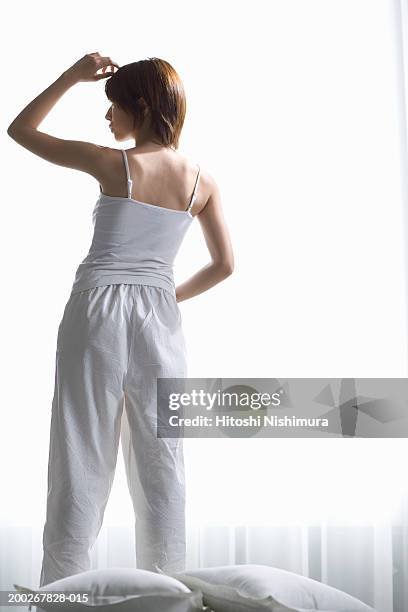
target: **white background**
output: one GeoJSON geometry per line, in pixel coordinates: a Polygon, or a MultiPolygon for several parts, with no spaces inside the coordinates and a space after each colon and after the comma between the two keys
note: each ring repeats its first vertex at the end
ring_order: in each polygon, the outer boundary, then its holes
{"type": "MultiPolygon", "coordinates": [[[[2,241],[2,347],[1,480],[4,497],[1,510],[2,527],[27,525],[41,530],[45,514],[49,430],[57,330],[78,264],[87,255],[92,233],[91,215],[100,187],[89,175],[48,163],[18,145],[5,134],[8,125],[25,105],[85,53],[98,51],[122,64],[153,56],[166,58],[181,75],[187,94],[187,115],[179,149],[213,175],[219,185],[235,255],[235,274],[208,292],[180,304],[189,355],[189,375],[196,377],[403,377],[407,375],[406,229],[400,80],[394,3],[386,0],[257,0],[253,2],[66,2],[7,3],[2,26],[2,241]]],[[[406,440],[185,440],[190,522],[232,524],[318,521],[330,516],[354,523],[380,519],[392,512],[405,485],[406,440]]],[[[66,93],[38,128],[55,136],[131,148],[135,143],[116,143],[104,117],[109,105],[102,82],[77,84],[66,93]]],[[[210,259],[196,218],[176,259],[176,282],[182,282],[210,259]]],[[[104,525],[132,525],[133,517],[120,454],[117,471],[104,525]]],[[[40,568],[34,567],[32,585],[40,568]]]]}

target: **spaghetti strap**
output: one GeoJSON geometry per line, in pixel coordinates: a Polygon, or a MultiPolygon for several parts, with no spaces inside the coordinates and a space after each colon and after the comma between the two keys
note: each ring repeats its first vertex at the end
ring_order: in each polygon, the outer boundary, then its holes
{"type": "Polygon", "coordinates": [[[132,189],[132,182],[133,182],[130,176],[128,161],[126,151],[125,149],[121,149],[123,155],[126,172],[127,180],[127,188],[128,198],[131,199],[132,189]]]}
{"type": "Polygon", "coordinates": [[[197,163],[198,168],[198,172],[194,188],[190,202],[186,210],[186,211],[190,211],[191,207],[192,207],[196,198],[196,193],[199,181],[201,169],[199,165],[197,163]]]}

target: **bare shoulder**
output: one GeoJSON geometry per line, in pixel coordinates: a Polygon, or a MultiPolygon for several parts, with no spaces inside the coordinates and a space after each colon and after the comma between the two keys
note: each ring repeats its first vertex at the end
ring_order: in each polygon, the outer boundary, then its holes
{"type": "Polygon", "coordinates": [[[201,200],[202,204],[197,212],[199,214],[205,211],[209,213],[218,209],[221,207],[221,196],[219,187],[217,182],[213,175],[206,169],[201,167],[200,175],[201,191],[202,196],[201,200]]]}
{"type": "Polygon", "coordinates": [[[121,149],[105,146],[100,146],[99,163],[99,174],[98,178],[101,184],[109,183],[113,174],[120,174],[123,163],[123,157],[121,153],[121,149]]]}
{"type": "Polygon", "coordinates": [[[120,161],[121,157],[120,152],[121,150],[117,148],[114,148],[106,146],[102,146],[100,150],[101,152],[102,157],[104,161],[112,162],[114,163],[120,161]]]}
{"type": "Polygon", "coordinates": [[[216,206],[220,201],[220,194],[218,186],[214,177],[208,170],[201,165],[199,161],[185,155],[178,150],[175,154],[187,171],[190,177],[189,182],[197,177],[198,168],[199,166],[200,172],[199,183],[197,188],[196,199],[193,209],[193,214],[197,215],[201,214],[209,203],[216,206]]]}
{"type": "MultiPolygon", "coordinates": [[[[142,168],[145,176],[153,175],[157,166],[157,160],[161,158],[160,167],[169,170],[169,174],[177,175],[184,185],[188,185],[192,193],[198,173],[198,167],[201,169],[196,194],[196,199],[192,208],[192,215],[199,215],[205,211],[211,212],[220,208],[220,192],[216,181],[212,174],[195,159],[185,155],[179,151],[160,153],[153,164],[153,157],[141,147],[139,151],[135,147],[128,150],[128,158],[134,168],[142,168]]],[[[105,192],[113,192],[123,187],[123,159],[120,148],[101,147],[101,167],[100,182],[105,192]],[[116,177],[115,182],[111,177],[116,177]]]]}
{"type": "Polygon", "coordinates": [[[102,169],[107,163],[115,163],[119,158],[119,149],[112,148],[107,146],[98,145],[99,149],[99,155],[102,169]]]}

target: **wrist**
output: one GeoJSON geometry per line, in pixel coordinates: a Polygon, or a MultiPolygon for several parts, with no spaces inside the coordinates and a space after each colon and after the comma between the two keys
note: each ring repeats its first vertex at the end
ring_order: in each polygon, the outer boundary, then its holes
{"type": "Polygon", "coordinates": [[[76,75],[72,72],[70,68],[69,68],[61,74],[59,78],[69,87],[75,85],[78,81],[78,79],[76,75]]]}

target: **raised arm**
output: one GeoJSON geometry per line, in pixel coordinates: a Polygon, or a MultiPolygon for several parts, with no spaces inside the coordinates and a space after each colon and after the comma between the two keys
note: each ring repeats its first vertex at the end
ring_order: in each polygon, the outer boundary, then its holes
{"type": "Polygon", "coordinates": [[[8,127],[7,132],[9,136],[19,144],[33,153],[52,163],[86,172],[99,179],[98,161],[101,149],[106,148],[89,142],[61,139],[40,131],[38,127],[65,92],[72,86],[81,81],[97,81],[112,75],[112,71],[105,71],[108,66],[119,66],[108,57],[101,57],[99,53],[91,53],[86,55],[61,74],[56,80],[24,108],[8,127]],[[100,69],[104,71],[99,74],[95,73],[100,69]]]}
{"type": "Polygon", "coordinates": [[[231,241],[229,233],[223,213],[219,188],[213,177],[207,174],[211,187],[211,194],[207,202],[198,215],[198,219],[202,228],[206,244],[212,261],[183,283],[176,288],[176,298],[178,302],[188,299],[205,291],[217,284],[233,273],[234,265],[234,259],[231,241]]]}

